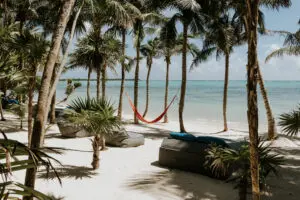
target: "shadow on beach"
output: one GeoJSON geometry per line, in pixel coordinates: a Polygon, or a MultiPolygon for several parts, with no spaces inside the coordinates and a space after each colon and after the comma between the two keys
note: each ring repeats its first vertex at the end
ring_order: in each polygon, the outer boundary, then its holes
{"type": "Polygon", "coordinates": [[[234,190],[232,184],[227,184],[221,181],[212,179],[208,177],[197,174],[176,170],[168,170],[168,169],[159,167],[156,162],[151,164],[158,167],[161,169],[160,171],[146,172],[142,174],[137,174],[126,183],[126,187],[129,187],[130,189],[139,190],[144,193],[148,193],[157,198],[167,200],[172,199],[177,200],[195,200],[208,199],[212,200],[227,199],[237,199],[237,191],[234,190]]]}
{"type": "MultiPolygon", "coordinates": [[[[68,178],[74,179],[76,180],[86,178],[92,178],[98,174],[92,168],[81,166],[77,166],[68,165],[58,168],[56,168],[56,170],[58,174],[61,179],[68,178]]],[[[48,173],[47,170],[41,170],[43,171],[39,171],[38,178],[45,179],[55,179],[57,178],[55,172],[52,171],[48,173]]]]}

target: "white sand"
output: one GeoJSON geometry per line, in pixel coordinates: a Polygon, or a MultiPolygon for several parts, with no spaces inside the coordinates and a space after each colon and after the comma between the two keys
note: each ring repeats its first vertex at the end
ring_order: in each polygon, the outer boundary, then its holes
{"type": "MultiPolygon", "coordinates": [[[[61,187],[57,180],[45,180],[45,173],[42,168],[38,176],[37,185],[37,189],[47,193],[50,193],[57,197],[62,197],[66,200],[96,200],[100,199],[111,200],[215,200],[219,199],[224,200],[233,200],[238,198],[238,191],[234,189],[232,184],[216,180],[197,174],[174,170],[170,170],[162,168],[156,165],[160,145],[163,137],[171,131],[178,131],[178,126],[177,122],[171,122],[167,124],[145,125],[127,125],[126,129],[132,131],[142,133],[146,136],[145,146],[133,148],[111,148],[101,153],[100,169],[92,171],[90,167],[92,157],[91,144],[89,138],[66,139],[55,137],[59,133],[57,127],[53,126],[47,135],[46,146],[68,148],[73,150],[64,151],[63,155],[54,155],[54,157],[60,160],[65,168],[61,172],[61,176],[63,184],[61,187]]],[[[269,181],[271,188],[269,195],[266,199],[279,200],[283,199],[290,200],[300,200],[300,138],[291,139],[287,137],[281,137],[271,144],[287,159],[285,165],[280,167],[281,178],[271,177],[269,181]]],[[[199,123],[187,122],[188,131],[194,132],[197,135],[210,135],[239,140],[243,140],[248,137],[246,132],[231,130],[225,133],[216,133],[222,128],[221,124],[209,123],[199,123]]],[[[9,138],[26,141],[27,136],[26,132],[8,133],[9,138]]],[[[23,183],[24,177],[24,172],[14,173],[13,179],[23,183]]],[[[54,174],[49,174],[52,179],[54,174]]]]}

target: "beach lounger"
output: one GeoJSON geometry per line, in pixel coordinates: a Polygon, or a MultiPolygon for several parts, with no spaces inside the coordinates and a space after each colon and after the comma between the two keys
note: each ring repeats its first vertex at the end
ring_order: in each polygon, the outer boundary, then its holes
{"type": "MultiPolygon", "coordinates": [[[[186,171],[198,173],[215,178],[216,178],[210,169],[206,163],[207,161],[206,157],[207,153],[206,150],[212,145],[210,144],[215,144],[226,147],[230,147],[223,139],[214,137],[196,137],[189,134],[173,133],[169,138],[164,139],[160,148],[159,155],[159,164],[166,167],[171,168],[178,169],[186,171]]],[[[219,179],[224,179],[228,178],[230,174],[229,173],[224,176],[220,177],[216,177],[219,179]]]]}

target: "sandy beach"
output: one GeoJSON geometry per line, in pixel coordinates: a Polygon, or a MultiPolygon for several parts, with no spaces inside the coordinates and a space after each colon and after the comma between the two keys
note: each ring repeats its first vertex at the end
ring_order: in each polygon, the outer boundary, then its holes
{"type": "MultiPolygon", "coordinates": [[[[53,173],[48,174],[50,179],[47,179],[45,169],[41,168],[39,170],[37,184],[37,189],[48,194],[53,195],[56,199],[73,200],[80,200],[84,199],[91,200],[101,199],[114,200],[210,200],[221,200],[238,199],[238,192],[232,183],[228,183],[197,174],[182,171],[163,168],[158,165],[158,158],[159,148],[162,142],[163,138],[167,137],[170,132],[178,130],[178,123],[174,122],[166,124],[159,123],[155,125],[147,125],[143,124],[137,125],[129,124],[125,126],[128,131],[139,133],[145,136],[145,145],[133,148],[119,148],[109,147],[107,150],[100,153],[100,169],[93,171],[91,168],[92,151],[90,138],[86,138],[66,139],[61,137],[57,126],[53,125],[47,133],[45,146],[63,148],[69,150],[62,150],[62,155],[52,154],[61,162],[63,166],[56,165],[62,180],[61,186],[53,173]]],[[[281,134],[278,139],[271,144],[277,152],[284,156],[286,160],[283,166],[279,166],[279,177],[271,176],[268,180],[269,188],[263,199],[281,200],[283,199],[294,200],[298,200],[300,193],[299,189],[300,183],[300,138],[291,139],[281,134]]],[[[216,126],[212,123],[194,123],[190,121],[185,124],[194,135],[207,135],[237,140],[243,140],[247,139],[247,132],[243,131],[231,130],[224,133],[218,133],[221,127],[216,126]]],[[[20,141],[26,142],[27,138],[27,131],[9,132],[8,135],[9,139],[16,139],[20,141]]],[[[13,128],[17,123],[17,118],[7,114],[9,121],[1,124],[3,128],[8,127],[13,128]]],[[[17,172],[10,178],[23,183],[24,177],[24,172],[17,172]]],[[[124,116],[129,119],[130,116],[124,116]]]]}

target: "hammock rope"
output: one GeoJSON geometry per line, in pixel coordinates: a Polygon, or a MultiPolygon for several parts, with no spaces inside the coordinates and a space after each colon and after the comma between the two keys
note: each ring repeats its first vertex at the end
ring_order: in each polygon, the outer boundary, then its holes
{"type": "Polygon", "coordinates": [[[136,115],[139,120],[145,123],[150,124],[156,123],[160,121],[166,114],[168,110],[175,100],[177,96],[177,95],[174,96],[172,100],[166,108],[158,117],[151,121],[147,120],[139,113],[137,109],[134,105],[128,94],[126,93],[127,98],[128,96],[129,103],[133,111],[136,115]]]}

